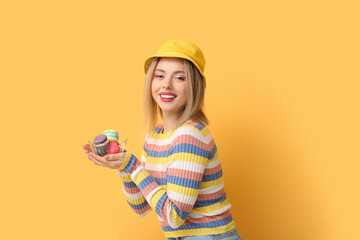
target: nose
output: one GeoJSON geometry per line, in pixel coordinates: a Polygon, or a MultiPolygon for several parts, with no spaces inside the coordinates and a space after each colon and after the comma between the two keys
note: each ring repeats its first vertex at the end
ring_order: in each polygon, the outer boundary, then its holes
{"type": "Polygon", "coordinates": [[[170,89],[171,87],[171,78],[169,77],[165,77],[162,82],[162,88],[166,89],[170,89]]]}

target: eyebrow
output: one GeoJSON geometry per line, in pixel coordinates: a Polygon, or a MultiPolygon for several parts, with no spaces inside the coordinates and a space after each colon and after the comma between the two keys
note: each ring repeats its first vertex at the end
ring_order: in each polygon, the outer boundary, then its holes
{"type": "MultiPolygon", "coordinates": [[[[155,69],[155,71],[158,71],[166,73],[166,71],[161,69],[155,69]]],[[[175,71],[174,73],[176,74],[177,73],[186,73],[183,71],[175,71]]]]}

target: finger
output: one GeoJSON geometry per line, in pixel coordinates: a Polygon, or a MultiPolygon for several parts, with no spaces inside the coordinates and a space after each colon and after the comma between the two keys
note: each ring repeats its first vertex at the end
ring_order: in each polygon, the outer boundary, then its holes
{"type": "Polygon", "coordinates": [[[112,161],[119,160],[119,156],[120,158],[119,154],[108,154],[104,156],[105,160],[110,161],[112,161]]]}
{"type": "Polygon", "coordinates": [[[83,144],[83,149],[87,151],[91,152],[92,150],[89,144],[85,144],[84,146],[83,144]]]}
{"type": "Polygon", "coordinates": [[[88,159],[96,163],[98,162],[94,157],[89,154],[91,153],[86,153],[88,157],[88,159]]]}
{"type": "Polygon", "coordinates": [[[98,155],[92,152],[91,152],[88,154],[94,158],[94,159],[103,164],[107,164],[108,163],[106,159],[105,161],[105,158],[98,155]]]}
{"type": "Polygon", "coordinates": [[[94,155],[89,153],[89,159],[95,163],[97,165],[114,169],[118,169],[121,166],[122,162],[118,161],[107,162],[106,160],[100,161],[101,157],[96,158],[92,156],[94,155]]]}
{"type": "Polygon", "coordinates": [[[107,167],[105,164],[99,161],[92,156],[91,157],[90,153],[87,154],[89,159],[90,160],[96,164],[97,165],[98,165],[102,166],[107,167]]]}
{"type": "Polygon", "coordinates": [[[111,161],[123,161],[121,160],[125,159],[126,153],[120,152],[122,153],[112,154],[107,154],[104,158],[106,159],[104,160],[111,161]]]}

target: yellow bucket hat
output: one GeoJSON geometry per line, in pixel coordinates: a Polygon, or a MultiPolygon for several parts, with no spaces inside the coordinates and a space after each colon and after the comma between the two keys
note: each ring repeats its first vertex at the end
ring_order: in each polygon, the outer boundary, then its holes
{"type": "Polygon", "coordinates": [[[195,44],[189,41],[177,39],[172,39],[174,40],[169,40],[162,44],[156,54],[150,56],[146,59],[144,67],[145,74],[147,70],[151,60],[156,57],[174,57],[183,58],[188,60],[192,62],[197,68],[205,80],[204,70],[205,64],[205,58],[202,52],[199,47],[195,44]]]}

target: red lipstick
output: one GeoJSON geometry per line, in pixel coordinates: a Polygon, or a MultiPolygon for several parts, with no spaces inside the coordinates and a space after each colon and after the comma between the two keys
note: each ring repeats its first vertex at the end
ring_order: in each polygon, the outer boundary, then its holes
{"type": "Polygon", "coordinates": [[[176,95],[170,92],[161,92],[160,95],[160,99],[164,102],[169,102],[173,101],[176,97],[176,95]]]}

